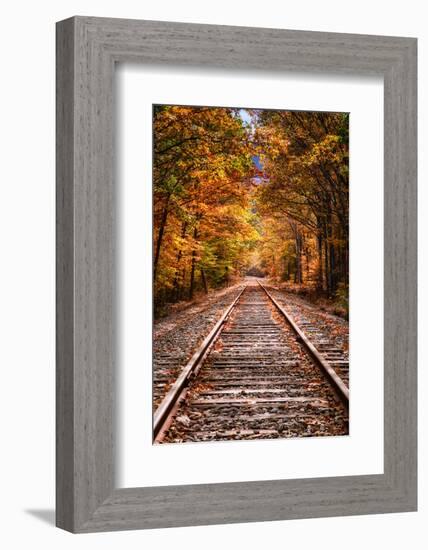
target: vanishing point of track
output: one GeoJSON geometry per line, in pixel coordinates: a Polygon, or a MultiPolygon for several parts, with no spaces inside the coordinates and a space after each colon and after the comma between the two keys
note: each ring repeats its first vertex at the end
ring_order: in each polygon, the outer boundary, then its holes
{"type": "Polygon", "coordinates": [[[262,284],[258,282],[244,287],[233,302],[226,308],[221,317],[169,389],[154,415],[154,442],[174,442],[302,437],[318,435],[344,435],[348,433],[348,413],[349,393],[347,385],[348,361],[329,341],[320,337],[317,327],[305,319],[299,319],[299,325],[262,284]]]}

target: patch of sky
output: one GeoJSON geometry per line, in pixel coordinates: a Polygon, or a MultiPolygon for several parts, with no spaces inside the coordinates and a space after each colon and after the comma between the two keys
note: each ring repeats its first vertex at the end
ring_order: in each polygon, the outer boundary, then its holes
{"type": "Polygon", "coordinates": [[[259,156],[257,155],[253,155],[252,158],[252,160],[256,167],[260,170],[262,169],[262,164],[259,156]]]}
{"type": "Polygon", "coordinates": [[[242,108],[240,109],[239,110],[239,115],[241,119],[245,124],[250,125],[252,124],[252,119],[247,110],[242,108]]]}

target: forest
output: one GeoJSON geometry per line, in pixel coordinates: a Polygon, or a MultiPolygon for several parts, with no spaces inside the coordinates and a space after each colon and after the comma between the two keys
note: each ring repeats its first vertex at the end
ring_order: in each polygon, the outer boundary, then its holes
{"type": "Polygon", "coordinates": [[[189,300],[212,289],[229,285],[246,275],[267,277],[292,289],[309,291],[347,309],[349,267],[349,114],[343,113],[158,105],[153,108],[153,279],[155,316],[162,315],[169,304],[189,300]]]}

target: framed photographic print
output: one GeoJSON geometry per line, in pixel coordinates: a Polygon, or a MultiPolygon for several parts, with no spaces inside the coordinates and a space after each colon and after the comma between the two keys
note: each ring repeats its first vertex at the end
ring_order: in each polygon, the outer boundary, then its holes
{"type": "Polygon", "coordinates": [[[153,387],[154,443],[212,441],[331,435],[348,435],[349,368],[347,324],[310,310],[301,303],[287,298],[287,309],[293,308],[293,317],[299,316],[299,325],[291,319],[261,280],[275,276],[300,291],[332,298],[342,285],[344,306],[348,304],[348,155],[349,113],[287,111],[238,108],[154,105],[153,122],[153,302],[155,318],[165,314],[165,322],[155,324],[153,387]],[[218,289],[213,308],[202,305],[202,312],[164,313],[174,305],[193,298],[199,289],[207,297],[210,288],[218,289]],[[182,365],[181,356],[186,361],[195,337],[205,336],[206,317],[221,317],[187,365],[182,365]],[[330,321],[329,335],[337,334],[335,342],[319,329],[330,321]],[[310,362],[303,353],[305,349],[312,354],[310,362]],[[303,326],[312,339],[303,336],[303,326]],[[322,171],[330,170],[324,179],[322,171]],[[275,317],[277,311],[285,320],[275,317]]]}
{"type": "Polygon", "coordinates": [[[406,511],[416,510],[416,39],[79,17],[57,23],[57,526],[73,532],[84,532],[406,511]]]}

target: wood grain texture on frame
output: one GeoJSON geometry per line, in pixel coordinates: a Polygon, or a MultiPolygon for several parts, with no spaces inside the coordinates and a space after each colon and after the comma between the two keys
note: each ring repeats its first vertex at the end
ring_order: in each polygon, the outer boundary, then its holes
{"type": "Polygon", "coordinates": [[[82,532],[289,519],[294,518],[411,511],[416,510],[417,478],[416,413],[416,39],[406,38],[82,17],[75,17],[57,23],[57,526],[73,532],[82,532]],[[261,71],[331,72],[356,75],[381,75],[384,79],[384,221],[384,337],[384,474],[378,475],[118,489],[114,487],[115,435],[114,401],[115,397],[115,208],[113,104],[115,62],[261,71]]]}

